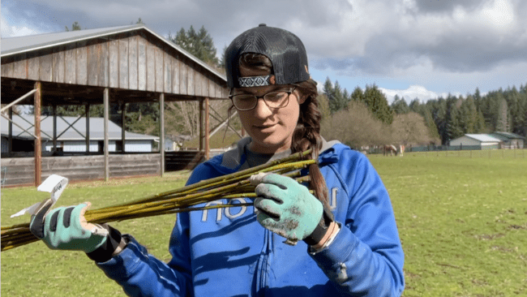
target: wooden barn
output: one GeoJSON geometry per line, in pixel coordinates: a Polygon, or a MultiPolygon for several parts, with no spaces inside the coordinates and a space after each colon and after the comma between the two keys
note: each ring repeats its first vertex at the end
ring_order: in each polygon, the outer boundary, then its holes
{"type": "MultiPolygon", "coordinates": [[[[30,133],[34,140],[34,156],[24,158],[2,157],[2,179],[6,185],[35,184],[39,185],[43,179],[53,173],[65,176],[72,180],[99,179],[121,176],[162,174],[167,170],[176,170],[193,167],[204,158],[208,158],[209,110],[209,100],[227,100],[228,94],[225,76],[198,59],[143,25],[126,26],[56,33],[1,39],[1,85],[2,117],[9,119],[7,146],[12,147],[14,125],[12,107],[19,104],[34,106],[34,129],[30,133]],[[118,103],[123,107],[132,102],[160,102],[160,130],[159,147],[164,148],[164,103],[170,101],[188,101],[200,102],[200,146],[198,151],[165,153],[163,149],[155,153],[135,153],[123,151],[110,154],[108,130],[109,103],[118,103]],[[85,105],[86,131],[84,140],[87,152],[91,143],[89,130],[90,124],[89,115],[90,105],[104,104],[104,130],[103,153],[99,155],[59,156],[42,157],[41,112],[43,106],[49,106],[53,110],[62,105],[85,105]]],[[[56,112],[53,116],[54,128],[51,137],[53,149],[57,149],[57,136],[65,131],[57,131],[57,117],[56,112]]],[[[121,144],[127,141],[123,126],[121,144]]]]}

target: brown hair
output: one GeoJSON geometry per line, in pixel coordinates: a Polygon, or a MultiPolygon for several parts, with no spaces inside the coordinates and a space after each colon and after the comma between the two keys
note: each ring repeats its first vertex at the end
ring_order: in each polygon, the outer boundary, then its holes
{"type": "MultiPolygon", "coordinates": [[[[294,84],[300,92],[306,98],[303,104],[300,105],[300,112],[298,121],[293,135],[291,149],[292,153],[312,149],[312,154],[306,158],[317,160],[322,144],[322,139],[320,135],[320,122],[322,117],[318,107],[316,82],[310,78],[309,80],[294,84]]],[[[264,55],[248,53],[241,56],[239,60],[240,70],[244,69],[263,74],[272,74],[272,62],[264,55]]],[[[313,190],[317,198],[329,208],[328,192],[324,178],[317,163],[309,165],[309,174],[310,178],[309,188],[313,190]]]]}

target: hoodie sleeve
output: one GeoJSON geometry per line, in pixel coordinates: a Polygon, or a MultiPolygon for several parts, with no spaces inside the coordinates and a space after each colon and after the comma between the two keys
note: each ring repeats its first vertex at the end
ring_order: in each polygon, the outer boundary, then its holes
{"type": "MultiPolygon", "coordinates": [[[[140,244],[131,235],[123,235],[128,241],[126,248],[120,253],[108,261],[101,263],[96,263],[98,267],[102,269],[107,276],[115,281],[122,286],[126,294],[130,296],[154,296],[158,297],[171,296],[192,296],[193,294],[190,259],[190,253],[188,229],[189,226],[188,213],[180,213],[177,220],[170,239],[169,250],[172,256],[172,260],[168,263],[162,261],[149,254],[146,248],[140,244]]],[[[200,164],[193,172],[186,185],[195,183],[200,180],[212,177],[213,174],[206,164],[200,164]]]]}
{"type": "Polygon", "coordinates": [[[338,222],[342,227],[331,244],[319,252],[311,256],[344,296],[400,296],[404,288],[403,264],[404,257],[389,196],[379,176],[369,161],[363,154],[355,153],[342,153],[338,164],[332,165],[350,200],[345,222],[338,222]]]}

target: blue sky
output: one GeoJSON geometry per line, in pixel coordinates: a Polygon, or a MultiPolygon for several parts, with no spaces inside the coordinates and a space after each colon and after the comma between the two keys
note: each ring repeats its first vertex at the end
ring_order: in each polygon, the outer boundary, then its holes
{"type": "Polygon", "coordinates": [[[255,1],[215,0],[133,0],[123,1],[101,0],[82,1],[74,0],[2,0],[1,5],[1,38],[63,31],[75,21],[79,22],[82,28],[95,28],[127,25],[141,18],[149,28],[164,36],[192,25],[198,30],[202,25],[209,31],[219,51],[240,33],[261,23],[290,30],[301,38],[307,49],[312,77],[322,84],[328,76],[350,92],[356,87],[375,84],[382,89],[390,101],[396,93],[408,100],[418,97],[423,101],[450,93],[464,95],[478,88],[483,92],[527,83],[527,1],[515,0],[334,0],[255,1]]]}

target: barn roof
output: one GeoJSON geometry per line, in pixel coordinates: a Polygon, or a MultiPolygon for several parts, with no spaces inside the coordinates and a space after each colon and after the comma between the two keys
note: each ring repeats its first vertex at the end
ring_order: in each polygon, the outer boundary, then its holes
{"type": "Polygon", "coordinates": [[[71,31],[43,34],[31,35],[19,37],[1,38],[1,57],[9,56],[31,51],[43,49],[75,42],[108,36],[126,32],[141,30],[147,31],[168,45],[172,47],[196,63],[200,65],[218,77],[226,82],[226,77],[202,61],[175,44],[155,32],[142,24],[136,24],[127,26],[109,27],[94,29],[71,31]]]}
{"type": "MultiPolygon", "coordinates": [[[[94,117],[90,117],[90,140],[104,140],[104,118],[94,117]]],[[[41,136],[42,140],[52,140],[53,132],[53,116],[48,117],[42,116],[41,127],[41,136]],[[50,137],[43,133],[47,133],[50,137]]],[[[13,121],[34,134],[34,127],[28,128],[34,124],[34,115],[13,115],[13,121]]],[[[57,117],[57,136],[61,134],[69,125],[77,120],[77,117],[62,116],[64,117],[57,117]]],[[[111,121],[108,121],[109,140],[121,140],[121,127],[111,121]]],[[[69,140],[83,141],[86,139],[73,129],[71,128],[56,140],[62,141],[69,140]]],[[[129,132],[124,131],[126,140],[159,140],[158,136],[147,135],[129,132]]],[[[32,136],[15,125],[13,125],[13,137],[22,138],[28,138],[33,139],[32,136]]],[[[82,117],[72,126],[84,135],[86,132],[86,118],[82,117]]],[[[4,137],[8,135],[8,122],[5,118],[1,117],[1,133],[4,137]]]]}
{"type": "Polygon", "coordinates": [[[477,140],[481,142],[501,142],[501,140],[490,135],[486,134],[466,134],[464,135],[468,137],[477,140]]]}
{"type": "Polygon", "coordinates": [[[502,140],[507,141],[514,139],[524,139],[526,138],[522,136],[514,133],[506,132],[495,132],[490,134],[492,136],[498,138],[502,140]]]}

